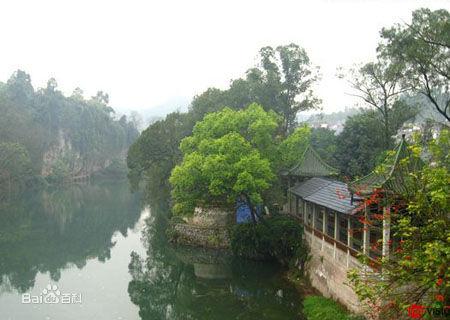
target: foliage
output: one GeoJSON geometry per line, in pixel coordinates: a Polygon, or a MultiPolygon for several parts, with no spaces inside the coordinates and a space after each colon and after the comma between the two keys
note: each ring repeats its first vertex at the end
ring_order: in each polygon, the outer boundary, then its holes
{"type": "Polygon", "coordinates": [[[232,205],[239,194],[247,194],[255,205],[262,202],[261,192],[269,187],[274,176],[270,161],[267,157],[271,154],[273,137],[277,126],[277,118],[275,114],[265,112],[260,106],[253,104],[244,110],[236,111],[227,108],[222,111],[207,115],[203,121],[197,123],[193,131],[193,135],[184,139],[181,143],[181,149],[183,153],[183,161],[173,169],[170,179],[173,188],[172,195],[175,202],[174,213],[190,215],[196,205],[232,205]]]}
{"type": "Polygon", "coordinates": [[[336,302],[329,298],[325,298],[321,296],[317,296],[309,295],[303,301],[303,311],[305,315],[307,320],[357,320],[365,318],[352,315],[348,312],[340,305],[336,302]]]}
{"type": "Polygon", "coordinates": [[[315,128],[311,130],[311,145],[314,149],[324,161],[328,164],[332,166],[336,166],[336,161],[335,156],[337,149],[337,137],[335,131],[327,128],[315,128]]]}
{"type": "Polygon", "coordinates": [[[395,103],[399,99],[399,95],[408,89],[400,87],[400,82],[403,76],[399,67],[394,64],[390,64],[385,60],[380,58],[375,62],[370,62],[360,67],[351,70],[350,83],[356,92],[353,95],[363,100],[365,104],[380,113],[380,121],[383,126],[384,130],[382,131],[383,135],[384,148],[390,148],[391,117],[392,109],[395,103]]]}
{"type": "Polygon", "coordinates": [[[357,293],[362,301],[375,301],[376,298],[383,297],[382,305],[378,306],[386,319],[395,318],[413,303],[428,306],[440,306],[447,304],[450,291],[450,223],[448,215],[450,211],[450,175],[447,165],[443,162],[442,153],[449,150],[445,149],[449,142],[449,135],[448,130],[443,130],[440,139],[433,140],[427,148],[431,155],[430,162],[426,162],[419,170],[412,171],[407,169],[411,163],[422,163],[420,157],[424,149],[418,142],[410,147],[411,155],[400,163],[405,169],[404,187],[406,191],[401,195],[404,201],[405,210],[399,210],[398,203],[392,205],[391,215],[393,235],[399,242],[392,246],[390,258],[381,259],[382,278],[371,273],[352,271],[349,275],[357,293]]]}
{"type": "Polygon", "coordinates": [[[348,118],[340,135],[337,137],[336,156],[338,164],[343,175],[349,177],[362,176],[369,173],[375,166],[377,162],[377,157],[384,151],[383,128],[379,125],[379,121],[375,112],[371,111],[366,111],[348,118]]]}
{"type": "MultiPolygon", "coordinates": [[[[0,191],[2,195],[16,191],[24,188],[31,175],[32,169],[31,162],[27,151],[24,146],[17,143],[6,143],[0,142],[0,191]]],[[[4,197],[0,197],[0,199],[4,197]]]]}
{"type": "Polygon", "coordinates": [[[204,114],[221,110],[225,106],[237,109],[242,109],[252,103],[258,103],[267,110],[273,110],[282,117],[282,124],[280,128],[282,135],[286,136],[294,130],[296,125],[297,112],[319,107],[320,100],[312,93],[312,87],[318,79],[317,69],[312,66],[305,50],[296,44],[291,44],[274,48],[269,46],[261,48],[259,52],[259,65],[247,70],[246,77],[233,80],[228,90],[221,90],[214,88],[210,88],[200,95],[195,97],[191,106],[191,110],[196,120],[200,120],[204,114]]]}
{"type": "MultiPolygon", "coordinates": [[[[339,167],[344,176],[351,177],[362,176],[367,174],[384,158],[384,154],[387,150],[384,139],[385,135],[383,126],[380,126],[381,119],[379,114],[371,110],[365,110],[358,114],[348,118],[340,135],[337,136],[335,156],[339,167]]],[[[391,111],[391,119],[389,133],[389,146],[393,147],[393,141],[392,136],[400,129],[404,122],[414,116],[416,109],[406,105],[400,101],[394,105],[391,111]]]]}
{"type": "Polygon", "coordinates": [[[412,15],[412,21],[408,24],[398,24],[390,28],[385,28],[381,31],[382,41],[377,49],[380,55],[391,61],[392,65],[399,69],[404,76],[403,81],[404,87],[411,87],[414,91],[425,95],[440,114],[450,121],[450,105],[449,82],[450,66],[449,62],[450,34],[450,15],[448,11],[443,9],[433,11],[429,9],[422,8],[414,11],[412,15]]]}
{"type": "MultiPolygon", "coordinates": [[[[210,88],[193,98],[188,113],[176,113],[168,115],[166,119],[152,123],[131,148],[128,157],[129,177],[133,187],[137,187],[141,181],[146,180],[153,169],[159,171],[161,175],[153,178],[166,180],[175,164],[179,163],[181,156],[178,147],[183,138],[190,135],[196,122],[201,121],[205,115],[223,110],[225,106],[235,110],[241,110],[253,103],[258,103],[267,111],[273,111],[279,114],[283,125],[276,129],[286,136],[295,129],[296,121],[296,116],[299,111],[317,107],[319,101],[312,93],[311,87],[317,79],[317,70],[311,66],[309,59],[304,49],[294,44],[280,46],[275,49],[268,47],[260,49],[260,61],[259,65],[248,70],[245,78],[239,78],[232,81],[229,88],[225,90],[210,88]],[[155,168],[163,166],[164,170],[155,168]]],[[[276,152],[271,152],[271,156],[275,158],[276,152]]],[[[257,125],[263,127],[264,122],[257,125]]]]}
{"type": "Polygon", "coordinates": [[[295,129],[296,130],[280,143],[279,150],[279,159],[281,162],[279,166],[282,169],[289,169],[296,165],[306,149],[310,142],[311,134],[311,130],[308,126],[304,125],[295,129]]]}
{"type": "Polygon", "coordinates": [[[305,50],[296,44],[291,44],[283,46],[279,46],[275,49],[269,46],[261,48],[260,53],[260,66],[247,71],[247,80],[253,90],[256,99],[252,100],[259,103],[268,109],[274,110],[283,117],[282,127],[281,133],[286,136],[295,128],[297,112],[319,107],[320,100],[313,95],[312,86],[318,79],[317,69],[313,68],[305,50]]]}
{"type": "Polygon", "coordinates": [[[108,95],[100,91],[97,95],[88,100],[84,100],[81,89],[76,90],[72,96],[66,97],[58,89],[56,81],[52,78],[48,82],[46,87],[35,90],[32,85],[30,75],[18,69],[9,79],[6,84],[0,84],[0,142],[21,144],[28,152],[32,167],[30,175],[41,175],[44,167],[54,167],[53,175],[58,176],[62,174],[82,175],[91,170],[94,166],[104,164],[113,157],[119,157],[137,137],[138,132],[132,123],[127,121],[125,116],[116,121],[113,109],[108,106],[108,95]],[[51,151],[57,156],[52,156],[44,160],[45,153],[51,151]]]}
{"type": "Polygon", "coordinates": [[[165,119],[157,121],[152,124],[145,130],[141,134],[134,144],[131,145],[127,157],[127,163],[129,170],[128,176],[133,187],[136,189],[140,182],[146,177],[153,174],[149,171],[156,170],[160,173],[154,179],[167,181],[172,169],[181,159],[182,154],[179,149],[180,140],[192,132],[192,126],[191,115],[176,112],[167,115],[165,119]]]}
{"type": "Polygon", "coordinates": [[[302,263],[306,260],[307,252],[306,246],[302,243],[302,236],[303,230],[300,224],[292,218],[282,215],[278,215],[263,220],[262,222],[255,224],[251,223],[245,224],[240,224],[233,226],[231,233],[231,246],[232,250],[235,255],[251,259],[260,258],[272,258],[284,265],[302,263]]]}

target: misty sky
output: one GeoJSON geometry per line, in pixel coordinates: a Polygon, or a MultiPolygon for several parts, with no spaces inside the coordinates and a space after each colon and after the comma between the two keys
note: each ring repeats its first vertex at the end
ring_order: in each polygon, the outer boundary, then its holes
{"type": "Polygon", "coordinates": [[[151,108],[175,97],[190,98],[210,87],[226,88],[231,79],[243,76],[246,70],[255,64],[258,49],[263,46],[296,43],[304,47],[315,65],[320,66],[323,77],[316,90],[318,96],[322,98],[324,112],[330,112],[354,105],[356,101],[345,93],[350,91],[345,82],[335,77],[337,66],[348,67],[357,62],[366,62],[374,58],[380,28],[410,19],[412,10],[421,7],[450,9],[450,1],[268,1],[110,1],[49,1],[15,1],[0,2],[1,49],[0,54],[0,81],[6,81],[13,71],[19,68],[30,73],[35,87],[44,86],[50,77],[56,78],[62,91],[69,95],[77,85],[84,90],[87,97],[102,89],[109,93],[111,105],[115,108],[141,110],[151,108]]]}

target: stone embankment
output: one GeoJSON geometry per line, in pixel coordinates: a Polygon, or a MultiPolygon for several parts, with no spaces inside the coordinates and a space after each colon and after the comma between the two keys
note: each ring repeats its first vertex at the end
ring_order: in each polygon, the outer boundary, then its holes
{"type": "Polygon", "coordinates": [[[209,208],[196,208],[193,217],[184,223],[176,223],[170,228],[169,233],[172,242],[183,245],[195,246],[207,248],[222,249],[230,248],[229,228],[233,220],[233,213],[227,210],[215,207],[211,207],[209,208]]]}

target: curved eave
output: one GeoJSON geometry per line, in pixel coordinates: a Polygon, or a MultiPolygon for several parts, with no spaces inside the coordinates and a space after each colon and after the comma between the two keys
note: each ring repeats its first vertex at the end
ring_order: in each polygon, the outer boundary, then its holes
{"type": "Polygon", "coordinates": [[[287,171],[286,175],[297,176],[307,177],[330,176],[338,175],[339,171],[331,166],[324,162],[316,151],[309,145],[308,145],[301,157],[299,162],[294,167],[287,171]],[[314,159],[313,162],[316,161],[322,168],[315,170],[306,170],[302,167],[308,154],[309,151],[314,159]]]}
{"type": "MultiPolygon", "coordinates": [[[[353,193],[365,196],[372,194],[374,190],[381,189],[387,189],[384,191],[396,191],[394,190],[387,190],[390,188],[386,188],[386,184],[389,184],[389,180],[394,176],[398,167],[399,162],[406,151],[406,143],[403,138],[397,147],[397,150],[395,156],[391,164],[388,164],[389,168],[386,173],[377,173],[373,171],[367,175],[348,184],[349,190],[353,193]]],[[[384,161],[385,165],[389,160],[389,155],[384,161]]]]}

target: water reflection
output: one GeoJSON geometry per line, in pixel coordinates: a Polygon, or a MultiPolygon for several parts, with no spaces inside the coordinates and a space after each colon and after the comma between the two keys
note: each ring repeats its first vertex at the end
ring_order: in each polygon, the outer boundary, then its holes
{"type": "Polygon", "coordinates": [[[274,264],[237,260],[225,251],[213,251],[180,247],[174,248],[167,241],[164,231],[167,224],[167,206],[161,202],[156,206],[152,206],[150,216],[147,220],[144,240],[147,247],[147,258],[142,257],[132,252],[129,268],[132,279],[128,287],[128,292],[133,303],[139,306],[139,314],[142,319],[302,319],[300,307],[301,298],[295,289],[281,279],[278,266],[274,264]]]}
{"type": "Polygon", "coordinates": [[[53,281],[58,281],[61,275],[61,270],[73,264],[80,269],[84,267],[87,259],[96,258],[100,261],[107,261],[111,255],[111,249],[115,244],[111,239],[115,231],[119,230],[126,237],[127,229],[133,227],[140,215],[139,202],[136,195],[129,194],[127,183],[116,183],[103,185],[96,184],[88,185],[75,185],[58,190],[45,190],[28,194],[11,202],[0,204],[0,287],[7,290],[16,289],[20,292],[25,292],[33,288],[36,276],[40,272],[44,273],[48,271],[53,281]]]}

